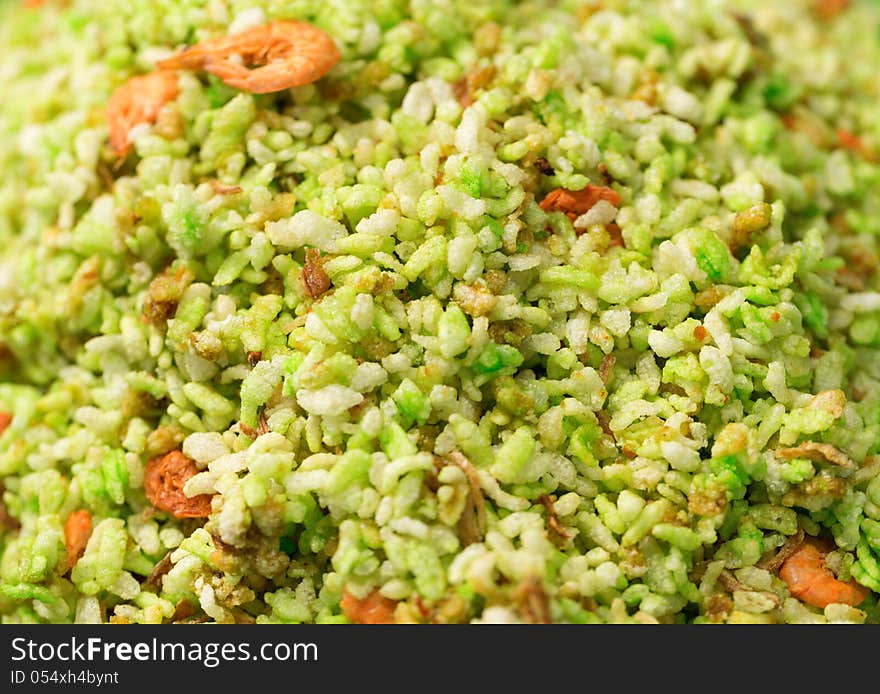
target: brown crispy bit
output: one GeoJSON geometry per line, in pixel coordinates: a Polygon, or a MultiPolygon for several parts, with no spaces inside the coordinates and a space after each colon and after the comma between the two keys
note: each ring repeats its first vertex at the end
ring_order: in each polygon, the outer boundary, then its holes
{"type": "Polygon", "coordinates": [[[552,191],[539,203],[539,207],[546,212],[555,211],[562,211],[573,221],[581,215],[587,212],[602,199],[616,207],[622,202],[619,192],[607,187],[590,184],[583,189],[575,191],[559,188],[552,191]]]}
{"type": "Polygon", "coordinates": [[[701,325],[699,325],[694,328],[693,333],[694,339],[700,342],[704,341],[708,335],[708,331],[701,325]]]}
{"type": "Polygon", "coordinates": [[[467,80],[466,76],[464,76],[452,83],[452,90],[454,96],[462,108],[466,108],[474,103],[474,99],[469,92],[467,80]]]}
{"type": "Polygon", "coordinates": [[[698,515],[705,516],[715,516],[723,512],[727,506],[727,500],[725,490],[719,489],[714,491],[706,488],[706,490],[692,490],[688,496],[688,510],[698,515]]]}
{"type": "Polygon", "coordinates": [[[704,311],[708,311],[726,296],[730,291],[718,285],[713,285],[695,295],[695,304],[704,311]]]}
{"type": "Polygon", "coordinates": [[[611,222],[604,225],[605,230],[609,237],[609,247],[615,247],[613,246],[624,247],[625,245],[621,227],[616,222],[611,222]]]}
{"type": "Polygon", "coordinates": [[[789,447],[777,449],[776,454],[785,459],[790,459],[798,457],[807,458],[815,462],[828,462],[846,468],[851,468],[855,467],[854,463],[841,451],[837,448],[829,444],[810,441],[806,441],[795,447],[789,447]]]}
{"type": "Polygon", "coordinates": [[[144,303],[143,316],[145,321],[155,325],[160,325],[166,322],[175,315],[178,304],[184,292],[194,279],[194,275],[185,265],[176,269],[168,268],[150,283],[144,303]]]}
{"type": "Polygon", "coordinates": [[[706,616],[713,622],[721,622],[725,620],[733,608],[733,602],[729,596],[723,593],[716,593],[707,598],[706,609],[706,616]]]}
{"type": "Polygon", "coordinates": [[[300,277],[307,294],[313,299],[317,298],[329,289],[331,285],[331,280],[323,268],[320,251],[311,248],[306,250],[306,260],[301,272],[300,277]]]}
{"type": "Polygon", "coordinates": [[[92,522],[90,513],[84,509],[80,509],[70,514],[64,525],[64,533],[67,556],[67,569],[72,569],[84,552],[92,533],[92,522]]]}
{"type": "Polygon", "coordinates": [[[239,431],[249,438],[254,439],[258,438],[259,434],[258,430],[248,425],[243,422],[238,422],[239,431]]]}
{"type": "Polygon", "coordinates": [[[492,65],[486,65],[484,66],[476,66],[460,79],[453,83],[453,93],[459,103],[463,108],[467,108],[475,102],[475,93],[492,82],[498,70],[492,65]]]}
{"type": "Polygon", "coordinates": [[[732,593],[736,591],[745,591],[749,589],[738,581],[729,570],[725,569],[720,572],[718,577],[718,581],[727,591],[732,593]]]}
{"type": "Polygon", "coordinates": [[[361,624],[395,624],[394,612],[398,602],[382,596],[376,589],[363,599],[355,598],[347,589],[343,591],[343,597],[340,604],[343,613],[350,622],[361,624]]]}
{"type": "Polygon", "coordinates": [[[221,195],[233,195],[243,192],[241,186],[235,185],[230,186],[222,184],[219,180],[212,180],[210,183],[215,193],[221,195]]]}
{"type": "Polygon", "coordinates": [[[232,610],[234,622],[236,624],[256,624],[256,618],[252,615],[240,608],[236,608],[232,610]]]}
{"type": "Polygon", "coordinates": [[[176,425],[162,425],[158,427],[148,435],[145,443],[145,451],[148,456],[159,456],[167,453],[181,444],[186,436],[182,429],[176,425]]]}
{"type": "Polygon", "coordinates": [[[432,618],[432,622],[438,624],[448,624],[465,623],[468,621],[469,605],[461,596],[454,592],[452,592],[440,600],[433,612],[432,618]]]}
{"type": "Polygon", "coordinates": [[[502,32],[501,26],[497,22],[489,21],[479,26],[474,34],[474,45],[479,55],[488,56],[493,54],[497,51],[502,32]]]}
{"type": "Polygon", "coordinates": [[[804,540],[804,533],[803,529],[799,527],[795,535],[788,538],[775,554],[770,557],[763,559],[756,564],[760,568],[773,572],[780,567],[789,556],[793,555],[800,545],[804,540]]]}
{"type": "Polygon", "coordinates": [[[681,386],[675,383],[663,382],[659,388],[659,392],[663,394],[669,393],[683,397],[687,397],[687,391],[681,386]]]}
{"type": "Polygon", "coordinates": [[[570,535],[567,529],[559,521],[555,511],[554,504],[555,498],[545,495],[541,495],[538,500],[544,505],[548,512],[548,517],[547,524],[556,535],[563,540],[570,540],[570,535]]]}
{"type": "Polygon", "coordinates": [[[751,16],[747,13],[735,12],[731,12],[730,15],[739,25],[748,39],[750,43],[759,48],[766,48],[769,43],[767,36],[757,29],[751,16]]]}
{"type": "Polygon", "coordinates": [[[211,495],[203,494],[188,498],[183,491],[184,484],[199,471],[194,462],[179,451],[175,450],[159,458],[154,458],[147,463],[144,479],[144,486],[147,497],[151,504],[159,509],[170,513],[178,518],[188,518],[207,517],[211,511],[211,495]]]}
{"type": "Polygon", "coordinates": [[[493,294],[498,295],[501,293],[507,281],[507,276],[504,271],[496,269],[490,269],[485,273],[484,278],[489,289],[493,294]]]}
{"type": "Polygon", "coordinates": [[[370,290],[370,293],[376,296],[388,293],[393,289],[394,283],[392,276],[385,272],[381,272],[377,280],[370,290]]]}
{"type": "Polygon", "coordinates": [[[67,304],[68,310],[75,313],[81,310],[88,290],[94,286],[99,280],[101,265],[101,259],[97,256],[91,256],[82,262],[76,271],[71,281],[67,297],[67,304]]]}
{"type": "Polygon", "coordinates": [[[616,357],[611,354],[606,354],[601,361],[598,372],[603,383],[607,385],[610,381],[616,361],[616,357]]]}
{"type": "Polygon", "coordinates": [[[5,492],[5,487],[1,480],[0,482],[0,530],[15,530],[21,527],[21,525],[17,518],[11,515],[6,507],[3,497],[5,492]]]}
{"type": "Polygon", "coordinates": [[[821,470],[818,474],[808,480],[797,485],[783,495],[781,502],[784,506],[802,506],[810,510],[817,510],[826,506],[845,495],[848,486],[843,479],[832,475],[825,470],[821,470]]]}
{"type": "Polygon", "coordinates": [[[468,480],[470,491],[467,502],[457,526],[458,533],[463,545],[466,546],[482,540],[486,530],[486,522],[485,503],[476,470],[467,458],[458,451],[453,451],[448,456],[449,460],[464,471],[468,480]]]}
{"type": "Polygon", "coordinates": [[[162,559],[156,564],[148,578],[146,579],[146,583],[159,589],[161,589],[162,577],[170,571],[173,565],[171,558],[172,551],[168,551],[162,559]]]}
{"type": "Polygon", "coordinates": [[[252,367],[256,366],[260,362],[262,358],[262,351],[251,351],[247,353],[248,364],[252,367]]]}
{"type": "Polygon", "coordinates": [[[880,261],[880,255],[857,242],[844,251],[846,264],[837,270],[837,282],[849,288],[859,291],[863,289],[874,273],[880,261]]]}
{"type": "Polygon", "coordinates": [[[751,235],[765,228],[771,223],[772,208],[770,204],[762,202],[736,214],[733,224],[733,232],[730,244],[732,251],[751,245],[751,235]]]}
{"type": "Polygon", "coordinates": [[[532,327],[527,323],[520,319],[516,318],[505,321],[499,321],[491,323],[488,331],[491,338],[498,344],[506,344],[518,347],[523,340],[532,334],[532,327]]]}
{"type": "Polygon", "coordinates": [[[543,157],[539,157],[535,159],[534,164],[537,170],[542,174],[546,176],[555,176],[555,170],[547,159],[543,157]]]}
{"type": "Polygon", "coordinates": [[[548,624],[552,622],[550,611],[550,602],[540,579],[534,576],[530,576],[522,581],[512,593],[511,598],[519,607],[522,615],[526,621],[536,624],[548,624]]]}
{"type": "Polygon", "coordinates": [[[478,90],[483,88],[492,82],[497,73],[495,66],[491,65],[480,66],[475,68],[468,73],[467,79],[470,92],[473,94],[478,90]]]}
{"type": "Polygon", "coordinates": [[[610,428],[610,424],[611,414],[604,410],[601,410],[596,413],[597,420],[600,427],[604,433],[616,441],[615,433],[610,428]]]}
{"type": "Polygon", "coordinates": [[[269,432],[268,422],[264,414],[262,412],[258,419],[258,431],[261,436],[269,432]]]}
{"type": "Polygon", "coordinates": [[[454,298],[464,312],[473,316],[479,316],[486,315],[492,311],[497,302],[496,296],[489,291],[483,284],[479,282],[469,285],[460,282],[455,285],[454,292],[454,298]]]}
{"type": "Polygon", "coordinates": [[[196,608],[188,599],[181,599],[177,604],[174,612],[170,620],[173,623],[183,623],[198,612],[196,608]]]}
{"type": "Polygon", "coordinates": [[[159,401],[149,393],[131,388],[124,392],[120,406],[120,410],[125,418],[129,419],[133,417],[153,414],[158,415],[158,407],[159,401]]]}

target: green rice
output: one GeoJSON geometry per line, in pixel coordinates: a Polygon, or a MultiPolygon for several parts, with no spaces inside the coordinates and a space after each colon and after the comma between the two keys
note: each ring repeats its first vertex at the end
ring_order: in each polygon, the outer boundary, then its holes
{"type": "Polygon", "coordinates": [[[7,0],[0,7],[0,407],[14,418],[0,437],[0,614],[5,623],[344,622],[359,617],[341,603],[382,597],[395,622],[880,622],[880,243],[880,4],[855,0],[832,20],[818,20],[813,2],[445,0],[70,0],[31,9],[7,0]],[[182,47],[276,19],[308,20],[334,37],[343,59],[317,83],[263,96],[241,92],[202,72],[180,72],[179,92],[155,121],[132,130],[133,152],[120,163],[108,143],[104,108],[114,89],[182,47]],[[814,607],[793,596],[774,559],[804,534],[833,541],[827,569],[872,591],[861,604],[814,607]],[[143,489],[146,463],[177,449],[199,468],[184,491],[213,496],[209,518],[179,518],[150,504],[143,489]],[[588,185],[611,187],[621,202],[603,200],[574,218],[539,205],[552,190],[580,191],[588,185]],[[83,557],[68,567],[63,524],[83,508],[94,526],[83,557]],[[313,296],[302,280],[307,249],[318,250],[330,288],[313,296]]]}

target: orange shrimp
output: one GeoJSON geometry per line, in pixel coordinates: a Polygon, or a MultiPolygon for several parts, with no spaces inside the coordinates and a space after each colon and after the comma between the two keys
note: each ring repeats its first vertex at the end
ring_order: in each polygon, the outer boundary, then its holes
{"type": "Polygon", "coordinates": [[[204,70],[217,76],[229,86],[255,94],[271,93],[317,81],[336,65],[342,56],[332,38],[319,28],[304,22],[278,20],[231,35],[208,40],[185,49],[178,54],[157,63],[158,68],[168,69],[204,70]],[[238,56],[242,62],[236,62],[238,56]]]}
{"type": "Polygon", "coordinates": [[[358,599],[345,589],[341,603],[342,612],[350,622],[364,624],[395,624],[394,612],[397,602],[383,596],[376,590],[371,593],[363,599],[358,599]]]}
{"type": "Polygon", "coordinates": [[[870,593],[869,589],[853,581],[844,581],[837,579],[831,571],[824,563],[825,556],[833,549],[829,543],[813,538],[808,538],[782,565],[779,575],[787,585],[792,595],[803,602],[816,607],[823,608],[832,603],[839,603],[856,606],[865,600],[870,593]]]}
{"type": "Polygon", "coordinates": [[[812,4],[812,10],[816,18],[823,21],[829,21],[834,19],[851,4],[851,0],[814,0],[812,4]]]}
{"type": "Polygon", "coordinates": [[[573,221],[581,215],[587,212],[602,199],[616,207],[621,204],[621,196],[616,190],[607,187],[589,184],[585,188],[575,191],[560,188],[549,192],[539,204],[540,208],[546,212],[555,211],[562,211],[573,221]]]}
{"type": "Polygon", "coordinates": [[[11,423],[13,419],[13,415],[4,411],[0,411],[0,435],[2,435],[11,423]]]}
{"type": "Polygon", "coordinates": [[[115,90],[106,107],[106,116],[108,123],[110,142],[119,157],[124,157],[133,146],[129,140],[129,132],[136,126],[143,123],[151,123],[155,121],[162,107],[178,95],[178,85],[176,72],[156,71],[132,78],[115,90]]]}
{"type": "Polygon", "coordinates": [[[211,512],[211,495],[205,493],[188,498],[183,489],[187,481],[199,472],[194,462],[178,450],[173,450],[165,455],[148,461],[144,476],[144,487],[146,496],[152,505],[179,518],[189,518],[208,517],[211,512]]]}
{"type": "Polygon", "coordinates": [[[858,136],[851,132],[845,129],[839,129],[836,131],[839,147],[853,152],[869,162],[875,162],[878,160],[877,153],[858,136]]]}
{"type": "Polygon", "coordinates": [[[83,554],[85,550],[92,532],[92,523],[91,516],[88,511],[83,508],[72,513],[68,518],[64,525],[64,532],[68,563],[68,568],[72,568],[83,554]]]}

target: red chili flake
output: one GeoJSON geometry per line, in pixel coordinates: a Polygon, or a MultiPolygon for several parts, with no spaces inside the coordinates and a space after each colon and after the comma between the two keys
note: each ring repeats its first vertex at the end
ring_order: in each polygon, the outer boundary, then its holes
{"type": "Polygon", "coordinates": [[[702,325],[699,325],[694,328],[693,333],[694,338],[698,341],[702,342],[707,338],[708,332],[702,325]]]}

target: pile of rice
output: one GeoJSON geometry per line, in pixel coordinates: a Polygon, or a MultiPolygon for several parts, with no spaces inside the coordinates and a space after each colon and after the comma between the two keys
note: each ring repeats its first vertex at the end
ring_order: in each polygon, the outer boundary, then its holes
{"type": "Polygon", "coordinates": [[[0,613],[4,622],[370,622],[357,608],[369,604],[396,622],[877,622],[880,585],[880,245],[880,5],[866,1],[576,0],[78,0],[23,4],[0,2],[0,412],[13,417],[0,438],[0,613]],[[239,91],[202,72],[180,72],[178,95],[151,124],[132,130],[133,151],[121,162],[108,144],[104,107],[114,89],[184,46],[275,20],[307,20],[333,36],[343,59],[315,84],[262,96],[239,91]],[[832,539],[827,580],[856,581],[873,592],[861,605],[811,606],[793,597],[779,574],[780,550],[806,534],[832,539]],[[201,471],[186,483],[187,495],[212,494],[209,518],[178,518],[147,501],[143,481],[146,464],[170,451],[182,451],[201,471]],[[589,184],[616,190],[620,204],[602,200],[576,219],[539,205],[555,189],[578,191],[589,184]],[[72,513],[85,511],[94,527],[82,558],[68,561],[63,527],[72,513]],[[313,297],[301,279],[308,251],[322,262],[330,287],[313,297]]]}

